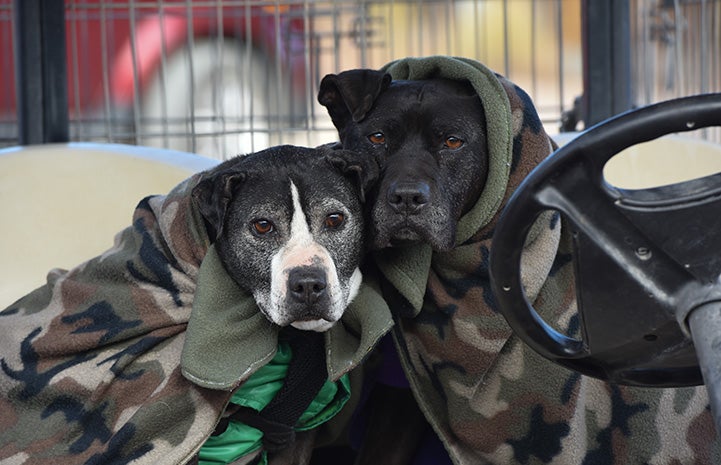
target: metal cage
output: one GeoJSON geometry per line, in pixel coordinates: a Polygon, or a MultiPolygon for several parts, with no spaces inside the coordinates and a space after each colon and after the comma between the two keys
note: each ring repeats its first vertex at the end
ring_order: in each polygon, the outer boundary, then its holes
{"type": "MultiPolygon", "coordinates": [[[[73,140],[121,142],[179,149],[221,158],[281,143],[314,145],[335,140],[335,132],[324,110],[315,101],[316,87],[324,74],[360,67],[376,68],[398,57],[443,54],[473,57],[514,81],[530,94],[549,133],[580,128],[582,119],[593,119],[584,113],[584,67],[588,67],[588,45],[599,41],[584,35],[583,0],[411,0],[404,1],[296,0],[64,0],[64,45],[67,97],[68,139],[73,140]]],[[[629,22],[628,35],[628,75],[610,75],[609,81],[629,81],[630,106],[672,97],[721,89],[721,0],[618,0],[611,2],[628,8],[629,22]]],[[[15,84],[16,55],[25,53],[27,65],[37,59],[25,44],[16,43],[26,20],[18,21],[18,7],[48,0],[24,1],[0,0],[0,56],[5,70],[0,87],[0,141],[6,145],[24,142],[18,126],[17,97],[36,91],[27,78],[15,84]]]]}

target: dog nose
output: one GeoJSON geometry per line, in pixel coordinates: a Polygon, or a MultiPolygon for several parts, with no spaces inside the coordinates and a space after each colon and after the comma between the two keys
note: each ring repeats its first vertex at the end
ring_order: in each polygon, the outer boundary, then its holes
{"type": "Polygon", "coordinates": [[[403,182],[393,183],[388,190],[388,203],[397,213],[408,213],[412,214],[417,212],[425,206],[429,202],[430,196],[430,189],[428,183],[420,182],[403,182]]]}
{"type": "Polygon", "coordinates": [[[289,273],[288,283],[290,296],[296,301],[303,304],[314,304],[325,295],[327,284],[325,274],[322,269],[314,267],[303,267],[292,269],[289,273]]]}

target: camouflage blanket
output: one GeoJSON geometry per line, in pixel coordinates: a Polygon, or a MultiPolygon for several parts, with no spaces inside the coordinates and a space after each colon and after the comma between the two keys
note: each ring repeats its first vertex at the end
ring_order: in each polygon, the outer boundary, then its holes
{"type": "MultiPolygon", "coordinates": [[[[373,257],[387,280],[402,298],[391,305],[396,321],[393,333],[401,363],[419,405],[456,464],[600,464],[721,464],[721,454],[704,388],[648,389],[622,387],[579,375],[543,359],[515,337],[496,307],[489,283],[488,259],[495,225],[501,209],[521,180],[554,149],[526,92],[476,61],[449,57],[405,58],[383,67],[395,79],[419,79],[441,77],[469,81],[480,95],[486,115],[490,156],[489,179],[475,207],[461,219],[456,248],[448,253],[437,253],[424,246],[408,249],[385,249],[373,257]]],[[[562,225],[555,214],[540,217],[525,246],[523,257],[524,286],[528,297],[547,322],[572,335],[578,328],[568,234],[558,236],[562,225]]]]}
{"type": "MultiPolygon", "coordinates": [[[[113,248],[71,270],[53,270],[46,284],[0,312],[0,464],[182,464],[192,459],[213,430],[235,389],[276,354],[279,331],[260,315],[251,296],[239,288],[225,272],[210,242],[202,219],[189,194],[206,173],[212,174],[214,169],[188,178],[167,195],[147,197],[137,205],[131,226],[117,234],[113,248]]],[[[328,375],[334,382],[357,365],[392,324],[388,309],[375,290],[365,284],[339,324],[326,333],[328,375]],[[375,312],[362,311],[370,306],[375,312]]]]}

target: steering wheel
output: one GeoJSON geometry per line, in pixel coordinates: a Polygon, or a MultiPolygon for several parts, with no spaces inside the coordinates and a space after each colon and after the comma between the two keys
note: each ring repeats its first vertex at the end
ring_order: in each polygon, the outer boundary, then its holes
{"type": "Polygon", "coordinates": [[[647,189],[627,190],[610,185],[604,179],[602,171],[606,162],[625,148],[668,134],[721,125],[721,94],[707,94],[663,102],[627,112],[590,128],[539,164],[517,189],[505,207],[496,229],[490,259],[492,286],[501,311],[516,334],[533,349],[548,359],[581,373],[621,384],[641,386],[685,386],[703,384],[703,379],[688,321],[690,313],[710,303],[718,306],[721,297],[721,173],[685,182],[647,189]],[[580,329],[578,337],[564,334],[544,320],[527,299],[521,284],[521,257],[525,239],[537,216],[548,209],[560,212],[563,226],[571,236],[580,329]]]}

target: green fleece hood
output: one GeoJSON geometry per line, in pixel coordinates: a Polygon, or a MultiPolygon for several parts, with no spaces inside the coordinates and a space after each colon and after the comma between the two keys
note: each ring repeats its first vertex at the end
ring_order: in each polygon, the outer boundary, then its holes
{"type": "Polygon", "coordinates": [[[456,245],[462,244],[491,220],[498,210],[504,197],[511,168],[513,142],[512,125],[513,117],[507,93],[495,73],[480,63],[469,59],[443,56],[424,58],[409,58],[393,61],[380,69],[389,73],[395,80],[421,80],[435,78],[444,78],[469,82],[473,87],[482,101],[486,119],[488,148],[489,152],[489,171],[485,186],[475,206],[460,219],[457,230],[456,245]]]}
{"type": "MultiPolygon", "coordinates": [[[[424,58],[410,58],[394,61],[380,68],[397,80],[419,80],[435,78],[444,78],[469,82],[476,91],[483,104],[487,128],[487,142],[489,154],[489,170],[485,185],[474,207],[461,218],[458,224],[456,238],[457,248],[467,242],[494,219],[506,195],[513,158],[513,131],[519,124],[509,101],[509,87],[502,78],[480,63],[469,59],[444,56],[433,56],[424,58]]],[[[418,244],[406,247],[385,249],[375,255],[376,262],[386,277],[411,305],[414,315],[420,311],[426,290],[428,271],[432,265],[434,253],[427,244],[418,244]]],[[[550,145],[540,148],[543,157],[549,153],[550,145]]],[[[447,253],[444,259],[458,254],[458,250],[447,253]]]]}

